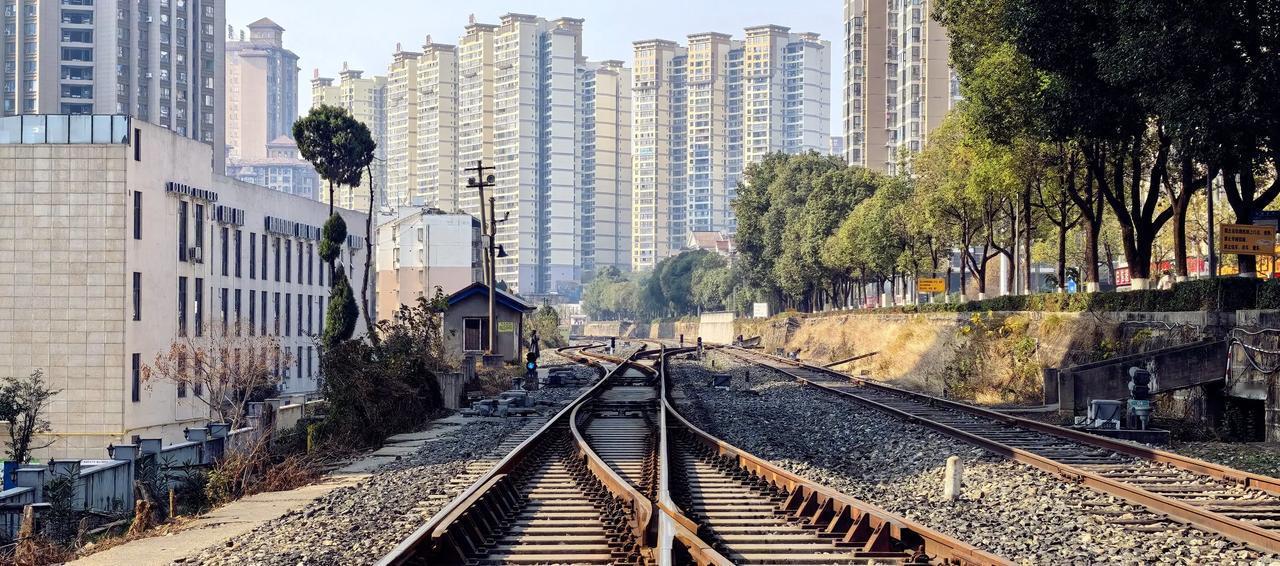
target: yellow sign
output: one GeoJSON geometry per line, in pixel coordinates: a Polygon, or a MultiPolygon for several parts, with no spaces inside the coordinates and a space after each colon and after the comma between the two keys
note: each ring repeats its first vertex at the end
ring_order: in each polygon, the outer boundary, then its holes
{"type": "Polygon", "coordinates": [[[1252,255],[1272,255],[1275,250],[1276,227],[1266,225],[1252,225],[1222,224],[1220,228],[1222,253],[1227,254],[1252,255]]]}
{"type": "Polygon", "coordinates": [[[917,282],[919,293],[941,293],[946,292],[946,284],[944,278],[920,278],[917,282]]]}
{"type": "Polygon", "coordinates": [[[498,332],[503,333],[511,333],[515,331],[515,323],[511,321],[499,321],[497,326],[498,332]]]}

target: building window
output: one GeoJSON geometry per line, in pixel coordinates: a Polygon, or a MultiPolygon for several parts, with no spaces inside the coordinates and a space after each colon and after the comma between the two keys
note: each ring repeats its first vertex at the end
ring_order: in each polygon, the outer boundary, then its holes
{"type": "Polygon", "coordinates": [[[134,160],[141,162],[142,146],[142,133],[141,129],[135,128],[134,131],[134,160]]]}
{"type": "Polygon", "coordinates": [[[279,336],[280,334],[280,292],[273,293],[273,301],[274,321],[273,325],[274,329],[274,335],[279,336]]]}
{"type": "Polygon", "coordinates": [[[187,277],[181,275],[178,279],[178,335],[183,337],[187,336],[187,277]]]}
{"type": "Polygon", "coordinates": [[[304,247],[303,242],[299,241],[296,245],[299,262],[297,265],[297,283],[302,284],[304,280],[303,276],[304,272],[304,268],[303,264],[306,260],[306,257],[303,252],[304,247]]]}
{"type": "Polygon", "coordinates": [[[292,247],[289,241],[285,240],[283,244],[285,252],[284,275],[286,284],[292,281],[291,277],[292,269],[292,247]]]}
{"type": "Polygon", "coordinates": [[[304,377],[303,368],[303,347],[298,345],[297,350],[297,375],[300,379],[304,377]]]}
{"type": "Polygon", "coordinates": [[[135,190],[133,194],[133,211],[134,215],[133,222],[133,238],[136,240],[142,240],[142,193],[135,190]]]}
{"type": "Polygon", "coordinates": [[[307,370],[307,376],[310,378],[314,378],[313,367],[313,362],[312,358],[313,352],[313,346],[306,346],[307,370]]]}
{"type": "Polygon", "coordinates": [[[307,334],[314,337],[314,302],[315,304],[314,297],[307,295],[307,334]]]}
{"type": "Polygon", "coordinates": [[[203,278],[195,278],[194,301],[194,331],[196,337],[203,336],[203,278]]]}
{"type": "Polygon", "coordinates": [[[142,287],[142,276],[140,272],[133,272],[132,277],[132,285],[133,321],[141,321],[142,297],[141,299],[142,287]]]}
{"type": "Polygon", "coordinates": [[[221,257],[221,275],[225,277],[229,275],[229,228],[223,225],[220,229],[221,257]]]}
{"type": "Polygon", "coordinates": [[[296,306],[298,329],[298,336],[304,336],[303,325],[303,310],[304,306],[303,301],[303,295],[299,294],[296,297],[296,306]]]}
{"type": "MultiPolygon", "coordinates": [[[[318,305],[320,328],[320,333],[324,332],[326,321],[326,312],[327,298],[321,295],[318,299],[318,305]]],[[[321,270],[322,274],[323,270],[321,270]]]]}
{"type": "Polygon", "coordinates": [[[257,256],[256,249],[257,240],[256,233],[250,232],[249,247],[249,265],[250,263],[249,278],[252,280],[256,279],[256,260],[257,256]]]}
{"type": "Polygon", "coordinates": [[[229,327],[229,290],[225,287],[220,290],[220,307],[222,326],[222,336],[227,336],[229,327]]]}
{"type": "Polygon", "coordinates": [[[262,243],[261,252],[261,279],[265,282],[268,278],[268,239],[265,233],[261,239],[262,243]]]}
{"type": "Polygon", "coordinates": [[[195,214],[194,219],[194,246],[197,251],[196,259],[198,263],[202,263],[203,241],[204,240],[203,233],[204,205],[196,203],[194,207],[195,214]]]}
{"type": "Polygon", "coordinates": [[[291,312],[291,299],[292,295],[285,292],[284,297],[285,302],[284,307],[285,322],[284,329],[284,336],[291,336],[291,325],[292,319],[291,312]]]}
{"type": "Polygon", "coordinates": [[[475,318],[464,318],[463,323],[464,328],[463,345],[464,351],[471,352],[479,352],[488,350],[488,343],[487,320],[486,318],[473,317],[475,318]]]}
{"type": "Polygon", "coordinates": [[[241,336],[241,305],[242,293],[241,289],[235,289],[233,293],[234,297],[235,336],[241,336]]]}
{"type": "Polygon", "coordinates": [[[234,266],[234,275],[237,279],[242,277],[242,270],[241,265],[242,261],[242,232],[240,229],[236,229],[234,233],[234,255],[235,259],[234,266]]]}
{"type": "Polygon", "coordinates": [[[281,241],[279,237],[273,237],[272,244],[272,248],[274,255],[274,280],[278,283],[281,279],[281,260],[280,245],[281,241]]]}
{"type": "Polygon", "coordinates": [[[179,261],[183,262],[187,261],[187,240],[188,224],[187,220],[188,212],[188,203],[179,199],[178,206],[178,251],[179,261]]]}
{"type": "Polygon", "coordinates": [[[249,321],[248,328],[248,332],[249,336],[256,336],[256,302],[257,298],[255,290],[249,290],[248,316],[249,321]]]}
{"type": "Polygon", "coordinates": [[[306,246],[307,278],[307,284],[310,285],[314,284],[314,266],[313,245],[309,243],[306,246]]]}
{"type": "Polygon", "coordinates": [[[131,356],[131,402],[140,402],[141,382],[141,357],[140,353],[133,353],[131,356]]]}

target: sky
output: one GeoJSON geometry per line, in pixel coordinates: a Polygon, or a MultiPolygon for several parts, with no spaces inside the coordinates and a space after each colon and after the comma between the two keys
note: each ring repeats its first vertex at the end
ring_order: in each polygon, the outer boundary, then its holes
{"type": "Polygon", "coordinates": [[[300,56],[300,109],[310,107],[309,81],[316,67],[323,76],[336,77],[344,61],[368,74],[385,74],[398,41],[406,51],[419,51],[428,33],[434,42],[456,44],[472,13],[478,22],[497,24],[501,14],[513,12],[531,14],[548,18],[569,17],[584,18],[584,55],[591,60],[618,59],[632,65],[632,41],[657,38],[681,41],[689,34],[708,31],[728,33],[740,40],[743,28],[766,23],[790,27],[793,32],[815,32],[831,43],[832,128],[840,124],[843,58],[842,5],[841,0],[630,0],[622,3],[616,0],[454,0],[227,0],[227,23],[237,29],[266,16],[285,28],[284,45],[300,56]]]}

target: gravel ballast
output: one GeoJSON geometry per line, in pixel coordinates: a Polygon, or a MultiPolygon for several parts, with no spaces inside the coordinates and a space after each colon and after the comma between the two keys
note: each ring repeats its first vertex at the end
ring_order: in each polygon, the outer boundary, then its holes
{"type": "Polygon", "coordinates": [[[1141,532],[1106,523],[1113,519],[1159,520],[1142,507],[1068,483],[1059,478],[886,414],[797,384],[788,377],[763,368],[746,367],[723,355],[711,354],[716,370],[690,360],[673,363],[676,389],[686,397],[679,405],[683,415],[711,434],[800,475],[1017,562],[1029,564],[1280,564],[1280,560],[1209,533],[1177,524],[1162,523],[1169,528],[1160,532],[1141,532]],[[942,497],[945,460],[954,454],[964,461],[964,490],[960,500],[948,503],[942,497]],[[709,387],[711,371],[729,373],[734,377],[728,392],[709,387]]]}
{"type": "MultiPolygon", "coordinates": [[[[226,544],[206,549],[183,563],[187,564],[252,566],[349,565],[373,564],[465,489],[469,484],[451,481],[484,468],[504,455],[496,448],[515,433],[522,437],[531,433],[561,406],[582,392],[576,387],[536,390],[530,394],[542,409],[542,417],[501,419],[469,419],[458,429],[423,445],[417,452],[381,466],[368,478],[353,486],[339,488],[299,509],[260,525],[248,533],[229,540],[226,544]]],[[[579,366],[576,370],[587,382],[595,380],[595,369],[579,366]]]]}

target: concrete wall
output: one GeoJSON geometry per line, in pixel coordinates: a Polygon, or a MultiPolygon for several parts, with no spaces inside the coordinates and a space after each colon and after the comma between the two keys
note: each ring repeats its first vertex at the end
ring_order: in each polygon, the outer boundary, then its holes
{"type": "Polygon", "coordinates": [[[1059,402],[1063,414],[1086,415],[1089,399],[1106,399],[1119,400],[1128,398],[1129,369],[1133,367],[1148,368],[1153,374],[1152,393],[1164,393],[1224,380],[1227,343],[1221,340],[1207,340],[1198,343],[1146,352],[1063,369],[1057,374],[1057,390],[1046,386],[1046,403],[1059,402]]]}
{"type": "Polygon", "coordinates": [[[717,313],[703,313],[700,318],[698,334],[705,342],[715,344],[727,344],[732,343],[737,334],[734,322],[735,318],[733,312],[721,312],[717,313]]]}

